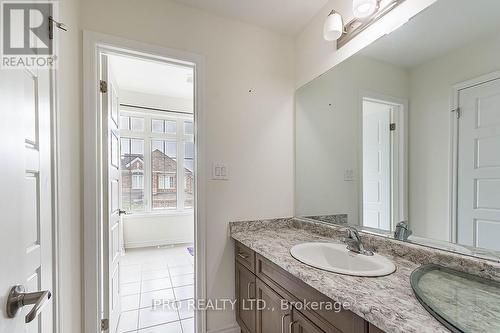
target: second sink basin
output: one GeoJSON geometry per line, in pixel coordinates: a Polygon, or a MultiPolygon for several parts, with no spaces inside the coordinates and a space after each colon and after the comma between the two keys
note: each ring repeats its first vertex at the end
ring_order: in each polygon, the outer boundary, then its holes
{"type": "Polygon", "coordinates": [[[308,265],[321,269],[341,274],[356,276],[371,277],[384,276],[393,273],[396,269],[395,265],[388,259],[377,254],[370,256],[354,253],[347,250],[345,244],[325,243],[304,243],[292,247],[290,250],[291,255],[296,259],[308,265]]]}

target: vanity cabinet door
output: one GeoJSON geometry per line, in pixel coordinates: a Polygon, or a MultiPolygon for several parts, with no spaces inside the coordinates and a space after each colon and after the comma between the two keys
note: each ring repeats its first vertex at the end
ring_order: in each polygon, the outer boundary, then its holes
{"type": "MultiPolygon", "coordinates": [[[[326,333],[317,326],[310,320],[301,313],[295,309],[293,309],[292,320],[289,325],[289,333],[326,333]]],[[[343,333],[331,326],[328,333],[343,333]]]]}
{"type": "Polygon", "coordinates": [[[256,279],[256,297],[259,301],[256,313],[256,333],[288,333],[288,326],[290,322],[292,313],[287,301],[286,301],[277,293],[259,279],[256,279]]]}
{"type": "Polygon", "coordinates": [[[255,329],[256,309],[255,305],[256,303],[255,298],[256,292],[255,287],[256,277],[247,269],[237,261],[236,266],[235,274],[236,286],[236,319],[243,333],[255,333],[255,329]]]}
{"type": "Polygon", "coordinates": [[[372,324],[369,324],[369,333],[385,333],[385,332],[381,330],[377,327],[372,324]]]}

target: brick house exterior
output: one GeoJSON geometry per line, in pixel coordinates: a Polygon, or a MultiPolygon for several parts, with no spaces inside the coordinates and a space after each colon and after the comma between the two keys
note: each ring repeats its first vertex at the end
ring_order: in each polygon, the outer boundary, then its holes
{"type": "MultiPolygon", "coordinates": [[[[153,150],[152,155],[152,209],[171,208],[176,208],[177,204],[177,162],[159,150],[153,150]]],[[[136,208],[144,207],[144,166],[143,155],[126,154],[121,158],[122,186],[122,203],[125,210],[139,210],[136,208]]],[[[193,189],[194,182],[193,171],[185,168],[185,184],[179,188],[185,189],[186,201],[187,206],[192,205],[193,189]]]]}

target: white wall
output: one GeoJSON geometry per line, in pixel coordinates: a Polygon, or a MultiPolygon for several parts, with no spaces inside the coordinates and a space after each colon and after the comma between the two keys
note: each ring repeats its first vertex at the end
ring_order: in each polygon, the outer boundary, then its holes
{"type": "MultiPolygon", "coordinates": [[[[145,2],[129,0],[84,0],[82,4],[82,28],[166,47],[197,53],[205,57],[205,92],[204,111],[206,115],[206,156],[210,157],[209,164],[214,161],[222,161],[228,163],[231,180],[227,181],[209,181],[207,185],[207,254],[207,297],[234,297],[234,264],[233,245],[228,236],[227,223],[231,220],[291,216],[293,212],[293,138],[294,50],[292,38],[281,36],[253,26],[220,17],[164,0],[152,0],[145,2]]],[[[217,311],[208,313],[208,330],[234,325],[235,321],[234,312],[217,311]]]]}
{"type": "Polygon", "coordinates": [[[60,21],[64,22],[70,29],[66,32],[57,31],[56,40],[59,44],[58,75],[59,121],[60,126],[59,139],[59,212],[59,244],[60,248],[58,260],[59,265],[60,291],[54,295],[60,299],[61,319],[60,333],[77,333],[81,332],[82,316],[82,226],[81,222],[82,214],[81,208],[82,200],[82,166],[81,152],[82,138],[81,89],[81,41],[79,0],[62,0],[58,2],[59,8],[60,21]]]}
{"type": "Polygon", "coordinates": [[[323,39],[323,24],[329,12],[333,9],[340,13],[344,19],[344,24],[348,23],[353,17],[352,12],[352,0],[331,0],[325,5],[296,38],[295,42],[296,72],[296,87],[300,87],[305,84],[324,73],[379,38],[405,23],[412,17],[436,1],[437,0],[407,0],[344,46],[337,51],[335,42],[328,42],[323,39]]]}
{"type": "Polygon", "coordinates": [[[177,244],[190,243],[194,243],[194,215],[191,213],[172,213],[168,215],[158,214],[151,214],[123,216],[124,236],[124,248],[132,248],[153,246],[177,244]]]}
{"type": "Polygon", "coordinates": [[[360,103],[362,90],[402,99],[408,99],[408,72],[403,69],[356,54],[309,84],[296,91],[296,184],[295,195],[296,215],[300,216],[309,215],[348,214],[348,223],[359,224],[359,188],[361,136],[362,121],[360,103]],[[344,181],[344,169],[355,169],[356,181],[344,181]]]}
{"type": "Polygon", "coordinates": [[[193,100],[186,98],[180,98],[163,95],[159,95],[140,92],[121,89],[119,95],[121,104],[126,104],[136,106],[155,108],[173,111],[186,112],[193,113],[193,100]]]}
{"type": "Polygon", "coordinates": [[[466,46],[410,70],[410,94],[409,145],[409,220],[416,235],[441,240],[449,240],[449,196],[450,120],[450,96],[452,86],[456,84],[500,69],[500,36],[488,36],[484,39],[466,46]]]}

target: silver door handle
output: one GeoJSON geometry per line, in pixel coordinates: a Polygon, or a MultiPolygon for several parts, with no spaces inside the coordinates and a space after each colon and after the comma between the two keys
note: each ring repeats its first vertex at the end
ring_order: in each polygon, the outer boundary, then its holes
{"type": "Polygon", "coordinates": [[[284,330],[284,324],[285,318],[291,315],[292,314],[288,313],[286,314],[281,317],[281,333],[285,333],[284,330]]]}
{"type": "Polygon", "coordinates": [[[41,311],[43,307],[47,304],[51,297],[51,292],[47,290],[29,293],[26,293],[24,287],[20,285],[15,285],[17,286],[12,287],[7,301],[7,316],[10,318],[14,318],[18,312],[23,306],[28,305],[34,304],[34,305],[30,312],[26,315],[25,319],[25,323],[28,323],[35,319],[41,311]]]}
{"type": "Polygon", "coordinates": [[[238,256],[243,259],[248,259],[249,257],[249,256],[243,253],[240,252],[236,254],[238,255],[238,256]]]}
{"type": "Polygon", "coordinates": [[[248,282],[247,287],[247,299],[249,299],[250,300],[254,298],[250,297],[250,289],[253,284],[255,284],[255,282],[248,282]]]}

